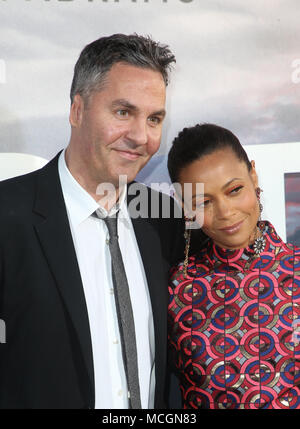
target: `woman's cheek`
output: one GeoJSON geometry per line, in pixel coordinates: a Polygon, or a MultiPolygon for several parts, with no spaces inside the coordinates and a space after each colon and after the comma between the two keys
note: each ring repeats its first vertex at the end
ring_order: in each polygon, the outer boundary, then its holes
{"type": "Polygon", "coordinates": [[[207,210],[206,210],[203,215],[202,226],[203,224],[202,228],[203,232],[210,236],[213,234],[213,223],[212,214],[207,210]]]}
{"type": "Polygon", "coordinates": [[[251,213],[252,212],[256,209],[257,203],[257,199],[255,193],[251,192],[249,192],[243,194],[242,198],[237,201],[238,205],[237,206],[238,209],[247,213],[251,213]]]}
{"type": "Polygon", "coordinates": [[[199,227],[199,228],[203,228],[203,227],[205,223],[205,217],[204,210],[198,208],[193,212],[196,213],[196,221],[199,227]]]}

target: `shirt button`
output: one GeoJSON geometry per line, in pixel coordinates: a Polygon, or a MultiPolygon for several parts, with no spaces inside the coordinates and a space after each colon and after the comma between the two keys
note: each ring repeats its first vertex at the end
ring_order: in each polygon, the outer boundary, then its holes
{"type": "Polygon", "coordinates": [[[108,246],[109,244],[109,239],[105,239],[107,240],[105,241],[108,246]]]}
{"type": "Polygon", "coordinates": [[[123,391],[121,388],[118,392],[118,396],[123,396],[123,391]]]}
{"type": "Polygon", "coordinates": [[[112,287],[110,290],[110,294],[113,295],[114,293],[114,289],[112,287]]]}
{"type": "Polygon", "coordinates": [[[119,344],[119,342],[116,338],[114,341],[113,339],[113,344],[119,344]]]}

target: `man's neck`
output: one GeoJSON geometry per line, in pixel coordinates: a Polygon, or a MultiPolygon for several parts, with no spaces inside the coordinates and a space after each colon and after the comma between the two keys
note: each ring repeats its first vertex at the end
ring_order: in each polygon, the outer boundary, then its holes
{"type": "Polygon", "coordinates": [[[103,208],[108,212],[120,201],[120,197],[125,190],[123,186],[122,190],[121,188],[116,188],[116,191],[112,193],[107,192],[103,195],[99,196],[99,193],[98,196],[97,194],[95,199],[99,205],[103,208]]]}
{"type": "Polygon", "coordinates": [[[65,151],[65,159],[66,165],[69,171],[74,178],[97,203],[102,207],[109,212],[116,204],[119,200],[120,196],[126,187],[126,183],[122,186],[116,186],[112,183],[100,183],[96,180],[91,177],[87,177],[86,174],[87,168],[82,165],[81,167],[74,162],[72,162],[72,154],[68,147],[65,151]]]}

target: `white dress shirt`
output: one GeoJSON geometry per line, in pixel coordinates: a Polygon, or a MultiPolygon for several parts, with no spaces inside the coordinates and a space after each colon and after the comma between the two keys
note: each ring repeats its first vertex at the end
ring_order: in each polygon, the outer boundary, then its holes
{"type": "MultiPolygon", "coordinates": [[[[128,408],[128,398],[126,378],[124,368],[111,271],[111,258],[108,244],[109,236],[105,223],[92,215],[100,206],[84,189],[71,174],[65,162],[65,150],[59,157],[58,170],[69,221],[82,280],[87,307],[92,341],[95,385],[95,408],[113,409],[117,408],[121,409],[128,408]]],[[[155,369],[155,355],[153,318],[149,293],[143,265],[130,217],[128,213],[126,198],[127,193],[125,187],[119,199],[118,231],[120,247],[127,277],[134,316],[138,359],[139,377],[142,408],[154,408],[155,369]]],[[[101,207],[101,211],[106,214],[106,210],[101,207]]]]}

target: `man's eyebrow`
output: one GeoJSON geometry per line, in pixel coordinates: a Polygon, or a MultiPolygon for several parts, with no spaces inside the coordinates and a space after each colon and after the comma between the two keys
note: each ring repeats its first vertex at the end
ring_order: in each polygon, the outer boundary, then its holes
{"type": "Polygon", "coordinates": [[[129,102],[128,100],[124,99],[117,99],[112,102],[112,106],[113,108],[118,107],[123,107],[132,110],[138,110],[137,106],[134,105],[129,102]]]}
{"type": "Polygon", "coordinates": [[[166,115],[166,110],[164,109],[162,109],[158,111],[152,113],[153,116],[158,116],[165,117],[166,115]]]}
{"type": "MultiPolygon", "coordinates": [[[[137,111],[139,110],[138,107],[129,102],[128,100],[124,99],[117,99],[112,102],[112,106],[113,108],[122,107],[128,109],[132,111],[137,111]]],[[[166,109],[162,109],[151,113],[151,116],[158,116],[165,117],[166,113],[166,109]]]]}

